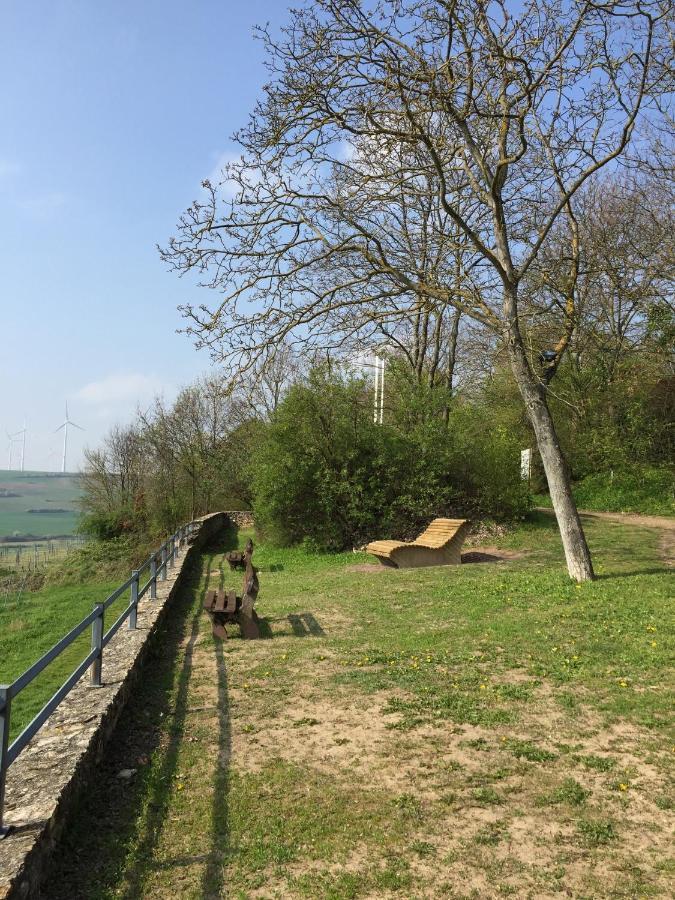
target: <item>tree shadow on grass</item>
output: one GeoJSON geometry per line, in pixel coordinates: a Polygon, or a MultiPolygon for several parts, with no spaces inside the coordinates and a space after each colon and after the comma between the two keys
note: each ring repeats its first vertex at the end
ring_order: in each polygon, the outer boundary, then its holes
{"type": "Polygon", "coordinates": [[[622,579],[650,575],[673,574],[673,568],[665,564],[660,567],[648,566],[642,569],[639,568],[628,571],[621,571],[609,573],[596,573],[595,578],[597,581],[622,579]]]}
{"type": "Polygon", "coordinates": [[[292,627],[294,636],[299,637],[305,637],[309,636],[320,637],[325,637],[325,632],[312,613],[307,612],[299,614],[289,614],[287,618],[292,627]]]}
{"type": "Polygon", "coordinates": [[[222,642],[216,640],[215,645],[218,691],[218,719],[219,723],[218,750],[212,793],[211,826],[211,844],[201,882],[201,897],[220,897],[225,879],[225,868],[230,847],[228,825],[229,768],[231,753],[231,731],[227,671],[225,663],[222,642]]]}
{"type": "MultiPolygon", "coordinates": [[[[185,731],[190,681],[193,667],[192,652],[199,632],[204,598],[213,577],[214,558],[236,545],[236,532],[230,531],[215,544],[204,548],[184,573],[184,580],[159,633],[134,689],[90,786],[80,799],[66,831],[57,847],[42,895],[47,900],[70,900],[74,897],[96,898],[110,895],[110,891],[129,900],[143,897],[145,881],[154,869],[170,867],[153,859],[169,809],[173,784],[185,731]],[[130,780],[119,779],[119,771],[137,767],[137,775],[130,780]],[[160,765],[147,765],[151,755],[161,753],[160,765]],[[206,575],[202,589],[198,591],[204,560],[206,575]],[[161,738],[167,733],[166,720],[170,722],[166,743],[161,738]]],[[[202,854],[172,861],[176,866],[193,864],[205,859],[208,871],[213,854],[202,854]]],[[[218,698],[220,705],[226,700],[226,680],[223,685],[224,662],[221,657],[218,680],[218,698]]],[[[227,722],[227,733],[221,738],[229,747],[229,716],[225,705],[219,712],[221,727],[227,722]]],[[[224,798],[227,785],[218,766],[215,789],[224,798]]],[[[221,555],[219,581],[224,578],[221,555]]]]}

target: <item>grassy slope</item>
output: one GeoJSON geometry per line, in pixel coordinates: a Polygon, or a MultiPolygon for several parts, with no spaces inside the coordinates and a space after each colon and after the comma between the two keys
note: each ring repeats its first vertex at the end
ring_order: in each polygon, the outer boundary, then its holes
{"type": "MultiPolygon", "coordinates": [[[[90,612],[94,603],[103,601],[121,582],[92,580],[88,583],[48,588],[35,592],[25,591],[0,594],[0,683],[9,683],[25,670],[90,612]]],[[[13,701],[10,736],[14,737],[31,719],[90,650],[91,634],[88,629],[62,654],[52,663],[13,701]]],[[[128,593],[106,612],[106,621],[111,624],[129,601],[128,593]]]]}
{"type": "Polygon", "coordinates": [[[658,534],[602,522],[587,524],[600,578],[579,588],[567,580],[551,518],[537,517],[502,544],[531,551],[527,557],[504,564],[403,571],[350,572],[359,556],[309,556],[299,551],[257,547],[256,562],[262,569],[259,605],[268,640],[214,642],[200,606],[205,587],[236,582],[223,568],[222,547],[207,555],[169,623],[163,651],[146,677],[61,854],[47,896],[128,897],[366,897],[552,896],[564,891],[578,897],[667,896],[668,842],[665,820],[674,801],[666,786],[674,739],[668,733],[671,694],[669,577],[657,548],[658,534]],[[116,772],[130,766],[140,769],[134,782],[121,782],[116,772]]]}
{"type": "MultiPolygon", "coordinates": [[[[579,508],[597,511],[635,513],[644,515],[665,516],[675,517],[675,479],[672,468],[637,467],[634,471],[612,473],[608,472],[600,472],[589,476],[573,485],[574,496],[579,508]]],[[[551,507],[551,501],[548,493],[534,496],[535,505],[551,507]]]]}

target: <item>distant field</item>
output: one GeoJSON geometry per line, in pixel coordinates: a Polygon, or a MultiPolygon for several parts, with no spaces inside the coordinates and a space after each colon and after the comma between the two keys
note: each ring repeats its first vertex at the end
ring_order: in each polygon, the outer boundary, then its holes
{"type": "Polygon", "coordinates": [[[79,476],[70,474],[62,475],[54,473],[24,472],[0,470],[0,537],[11,537],[29,534],[41,537],[52,535],[69,535],[75,532],[79,515],[76,504],[80,493],[79,476]],[[40,512],[27,512],[32,509],[40,512]]]}
{"type": "Polygon", "coordinates": [[[44,569],[47,565],[64,559],[70,551],[83,545],[85,539],[77,535],[73,535],[54,539],[45,538],[22,542],[0,542],[0,577],[11,572],[26,571],[33,572],[44,569]]]}

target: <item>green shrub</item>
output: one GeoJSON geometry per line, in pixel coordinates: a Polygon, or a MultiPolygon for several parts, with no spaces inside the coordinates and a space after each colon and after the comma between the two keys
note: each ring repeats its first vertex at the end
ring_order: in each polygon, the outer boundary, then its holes
{"type": "MultiPolygon", "coordinates": [[[[574,497],[579,507],[584,509],[613,512],[642,513],[648,515],[675,516],[675,475],[671,469],[664,467],[635,466],[630,469],[602,471],[586,477],[573,486],[574,497]]],[[[538,505],[551,506],[549,495],[539,495],[534,498],[538,505]]]]}
{"type": "Polygon", "coordinates": [[[111,540],[133,532],[135,528],[133,513],[125,508],[113,511],[97,511],[82,515],[78,527],[78,532],[101,541],[111,540]]]}
{"type": "Polygon", "coordinates": [[[487,410],[457,403],[446,422],[432,403],[412,403],[413,390],[393,390],[388,416],[392,423],[376,426],[372,420],[372,394],[364,380],[341,375],[325,368],[312,370],[306,382],[294,385],[262,436],[251,465],[256,523],[262,532],[281,545],[303,542],[311,550],[340,550],[376,537],[410,537],[435,516],[452,515],[505,518],[524,514],[528,504],[527,490],[519,478],[519,444],[506,427],[492,427],[487,410]]]}
{"type": "Polygon", "coordinates": [[[596,473],[588,476],[574,486],[574,492],[577,502],[581,508],[621,512],[640,512],[646,514],[675,515],[675,477],[671,469],[664,467],[637,466],[631,469],[596,473]]]}

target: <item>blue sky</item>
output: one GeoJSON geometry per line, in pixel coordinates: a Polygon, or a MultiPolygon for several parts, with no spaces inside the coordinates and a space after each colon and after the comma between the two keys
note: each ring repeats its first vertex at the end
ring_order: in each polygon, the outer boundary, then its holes
{"type": "Polygon", "coordinates": [[[261,46],[251,35],[253,24],[281,24],[286,18],[286,0],[195,0],[189,3],[166,0],[47,0],[0,0],[0,373],[0,468],[7,466],[7,433],[28,424],[26,468],[58,469],[61,437],[52,433],[63,419],[66,399],[72,419],[87,430],[69,434],[69,470],[81,465],[83,445],[96,445],[112,423],[127,420],[158,391],[168,396],[209,368],[208,356],[196,352],[186,336],[175,333],[182,324],[177,304],[198,298],[199,290],[166,271],[154,247],[172,235],[179,214],[199,193],[201,180],[214,172],[220,159],[235,151],[229,136],[245,122],[265,79],[261,46]]]}

